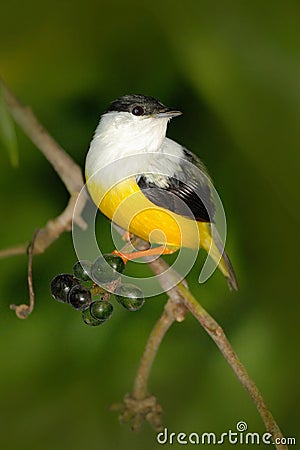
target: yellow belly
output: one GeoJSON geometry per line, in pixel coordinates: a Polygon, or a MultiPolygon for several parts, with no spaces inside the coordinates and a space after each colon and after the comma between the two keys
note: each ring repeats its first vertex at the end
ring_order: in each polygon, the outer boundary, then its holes
{"type": "Polygon", "coordinates": [[[134,178],[130,178],[123,181],[118,184],[105,193],[101,187],[91,181],[87,181],[88,189],[93,200],[102,212],[115,223],[131,233],[145,240],[154,244],[160,244],[175,248],[181,247],[196,248],[200,245],[200,237],[201,239],[201,245],[205,247],[211,242],[211,238],[209,224],[195,221],[169,211],[155,205],[147,199],[138,186],[134,178]]]}

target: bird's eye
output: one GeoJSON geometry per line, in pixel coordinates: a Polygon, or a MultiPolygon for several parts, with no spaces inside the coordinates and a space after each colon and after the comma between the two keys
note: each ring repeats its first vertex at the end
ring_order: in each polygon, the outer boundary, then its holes
{"type": "Polygon", "coordinates": [[[132,114],[136,116],[140,116],[144,114],[144,110],[142,106],[134,106],[132,110],[132,114]]]}

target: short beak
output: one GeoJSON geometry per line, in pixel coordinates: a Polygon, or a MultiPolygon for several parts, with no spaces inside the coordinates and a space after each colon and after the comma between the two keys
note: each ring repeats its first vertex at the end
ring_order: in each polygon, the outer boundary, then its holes
{"type": "Polygon", "coordinates": [[[183,113],[180,111],[169,108],[164,108],[166,109],[163,109],[154,116],[157,118],[171,118],[182,115],[183,113]]]}

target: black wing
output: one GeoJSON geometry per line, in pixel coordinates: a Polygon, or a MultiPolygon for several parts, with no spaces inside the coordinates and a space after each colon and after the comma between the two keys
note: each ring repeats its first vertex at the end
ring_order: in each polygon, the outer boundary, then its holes
{"type": "Polygon", "coordinates": [[[162,175],[151,174],[151,177],[146,174],[142,175],[137,178],[137,183],[145,196],[154,204],[186,217],[194,218],[198,221],[205,222],[213,222],[213,218],[215,211],[215,207],[213,201],[211,188],[212,184],[207,174],[205,167],[199,159],[188,150],[184,149],[185,158],[192,164],[182,164],[179,171],[175,173],[173,177],[169,177],[162,175]],[[163,176],[163,188],[161,181],[163,176]]]}

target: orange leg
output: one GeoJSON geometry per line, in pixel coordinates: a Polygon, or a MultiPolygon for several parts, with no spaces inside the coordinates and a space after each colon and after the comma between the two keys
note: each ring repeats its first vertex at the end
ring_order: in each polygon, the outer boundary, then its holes
{"type": "Polygon", "coordinates": [[[151,249],[137,251],[130,253],[122,253],[121,251],[115,250],[112,253],[117,255],[121,257],[124,261],[125,263],[130,260],[132,260],[138,258],[150,256],[159,256],[165,254],[170,254],[174,253],[177,249],[170,249],[166,247],[162,246],[158,246],[160,247],[149,248],[151,249]]]}
{"type": "Polygon", "coordinates": [[[134,236],[133,234],[128,231],[125,231],[122,237],[122,240],[126,242],[131,242],[133,240],[134,236]]]}

